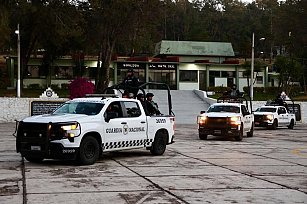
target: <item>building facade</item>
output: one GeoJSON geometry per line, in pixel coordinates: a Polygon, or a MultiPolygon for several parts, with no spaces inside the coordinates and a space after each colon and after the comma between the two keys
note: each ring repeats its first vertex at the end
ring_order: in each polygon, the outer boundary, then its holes
{"type": "MultiPolygon", "coordinates": [[[[111,80],[111,84],[120,83],[125,76],[128,69],[133,68],[136,76],[143,82],[160,82],[167,83],[171,89],[178,90],[191,90],[196,89],[203,90],[207,90],[211,87],[223,86],[224,87],[229,87],[236,83],[240,91],[243,91],[243,87],[248,85],[247,81],[248,77],[244,75],[245,69],[242,65],[242,61],[236,58],[231,43],[223,42],[205,42],[183,41],[166,41],[164,40],[156,44],[155,54],[154,57],[143,56],[141,57],[118,57],[114,58],[110,66],[111,80]]],[[[97,65],[97,57],[90,57],[77,54],[73,56],[54,60],[46,70],[42,57],[35,57],[30,59],[27,68],[27,73],[23,73],[23,82],[24,88],[30,87],[34,85],[42,87],[46,87],[52,85],[63,86],[73,79],[77,76],[82,76],[87,77],[95,81],[97,65]]],[[[277,85],[277,80],[272,73],[269,73],[268,67],[263,67],[261,72],[254,73],[255,82],[254,87],[265,87],[277,85]]],[[[16,87],[17,57],[12,56],[6,58],[7,67],[12,87],[16,87]]]]}

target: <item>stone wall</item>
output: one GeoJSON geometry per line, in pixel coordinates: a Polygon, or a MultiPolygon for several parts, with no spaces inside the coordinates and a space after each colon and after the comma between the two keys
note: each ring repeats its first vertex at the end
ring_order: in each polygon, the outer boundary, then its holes
{"type": "MultiPolygon", "coordinates": [[[[48,99],[36,98],[18,98],[4,97],[0,97],[0,123],[10,122],[14,122],[16,120],[20,120],[31,115],[31,101],[44,101],[48,100],[65,101],[69,99],[65,98],[48,99]]],[[[301,108],[302,121],[300,122],[307,123],[307,102],[303,102],[295,101],[296,104],[300,104],[301,108]]],[[[253,101],[253,110],[255,110],[266,103],[266,101],[253,101]]],[[[203,100],[205,100],[207,104],[212,104],[215,100],[206,97],[206,95],[201,95],[197,93],[199,97],[203,100]]]]}
{"type": "Polygon", "coordinates": [[[1,97],[0,100],[0,123],[10,122],[14,122],[16,120],[20,120],[31,115],[31,101],[44,101],[48,100],[53,101],[53,100],[60,101],[65,101],[69,99],[65,98],[59,98],[53,99],[55,98],[50,99],[46,98],[42,99],[43,98],[21,98],[1,97]]]}

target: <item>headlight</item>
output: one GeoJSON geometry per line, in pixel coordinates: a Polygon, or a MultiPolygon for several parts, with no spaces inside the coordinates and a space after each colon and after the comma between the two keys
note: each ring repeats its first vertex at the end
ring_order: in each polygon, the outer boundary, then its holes
{"type": "Polygon", "coordinates": [[[75,124],[65,125],[61,126],[61,127],[64,131],[73,130],[77,129],[78,128],[78,124],[76,122],[75,124]]]}
{"type": "Polygon", "coordinates": [[[273,120],[273,115],[266,115],[266,119],[271,120],[269,121],[273,120]]]}
{"type": "Polygon", "coordinates": [[[197,121],[198,124],[200,125],[205,124],[206,120],[207,120],[207,116],[198,116],[197,121]]]}
{"type": "Polygon", "coordinates": [[[70,138],[74,137],[79,136],[81,132],[80,129],[80,124],[76,122],[73,123],[63,124],[62,123],[61,128],[64,134],[64,137],[70,138]]]}
{"type": "Polygon", "coordinates": [[[240,125],[241,123],[241,118],[238,116],[234,116],[230,118],[230,120],[231,124],[240,125]]]}

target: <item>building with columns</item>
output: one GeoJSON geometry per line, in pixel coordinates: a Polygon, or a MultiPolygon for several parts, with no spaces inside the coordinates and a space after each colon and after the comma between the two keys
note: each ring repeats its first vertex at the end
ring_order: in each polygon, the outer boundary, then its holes
{"type": "MultiPolygon", "coordinates": [[[[208,90],[208,87],[216,87],[218,86],[229,87],[236,83],[241,92],[244,86],[247,86],[247,78],[243,74],[245,70],[242,64],[243,62],[236,58],[231,43],[225,42],[206,42],[184,41],[169,41],[163,40],[156,44],[154,57],[145,56],[137,57],[114,57],[110,66],[111,72],[111,84],[115,84],[121,82],[125,76],[128,69],[133,68],[137,77],[143,82],[162,82],[166,83],[174,90],[191,90],[195,89],[204,90],[208,90]]],[[[45,88],[49,84],[61,86],[68,83],[80,73],[84,76],[94,80],[96,75],[97,57],[78,55],[65,57],[57,59],[50,65],[47,71],[43,66],[42,57],[34,57],[30,59],[27,68],[27,72],[23,76],[23,83],[25,88],[35,84],[45,88]]],[[[269,73],[268,67],[263,67],[260,73],[254,73],[255,79],[254,87],[265,87],[277,85],[277,80],[272,72],[269,73]]],[[[10,86],[16,86],[17,60],[16,56],[7,56],[6,60],[9,77],[12,82],[10,86]]]]}

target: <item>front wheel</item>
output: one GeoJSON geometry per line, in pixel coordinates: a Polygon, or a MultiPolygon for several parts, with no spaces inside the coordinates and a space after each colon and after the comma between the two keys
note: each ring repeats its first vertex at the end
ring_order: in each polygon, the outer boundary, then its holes
{"type": "Polygon", "coordinates": [[[199,133],[199,139],[203,140],[207,140],[207,136],[209,136],[207,134],[199,133]]]}
{"type": "Polygon", "coordinates": [[[99,156],[99,146],[98,142],[95,138],[91,136],[86,136],[82,141],[80,146],[79,157],[79,163],[82,165],[89,165],[94,164],[97,160],[99,156]]]}
{"type": "Polygon", "coordinates": [[[42,162],[44,158],[40,157],[25,156],[25,159],[30,162],[37,163],[38,163],[42,162]]]}
{"type": "Polygon", "coordinates": [[[243,123],[240,128],[240,130],[236,136],[235,135],[235,140],[238,141],[242,141],[243,137],[243,123]]]}
{"type": "Polygon", "coordinates": [[[254,128],[254,124],[253,122],[251,128],[249,132],[247,132],[247,137],[253,137],[254,128]]]}
{"type": "Polygon", "coordinates": [[[276,130],[278,126],[278,122],[276,118],[273,123],[271,128],[274,130],[276,130]]]}
{"type": "Polygon", "coordinates": [[[165,152],[166,148],[166,143],[167,143],[166,139],[167,141],[166,135],[161,132],[158,132],[155,137],[154,141],[150,150],[150,152],[154,155],[161,155],[165,152]]]}

